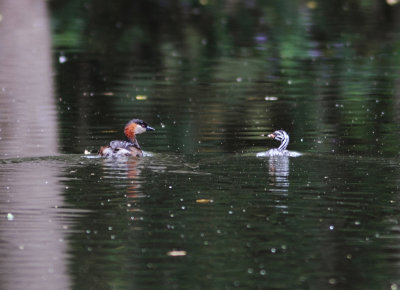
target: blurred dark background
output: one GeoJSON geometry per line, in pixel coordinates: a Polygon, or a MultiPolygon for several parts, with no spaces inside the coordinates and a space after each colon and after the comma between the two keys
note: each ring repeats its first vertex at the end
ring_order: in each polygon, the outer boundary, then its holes
{"type": "Polygon", "coordinates": [[[89,146],[96,147],[107,139],[120,137],[120,130],[127,119],[138,115],[159,127],[157,144],[160,151],[167,147],[176,151],[193,152],[212,149],[236,152],[266,145],[260,134],[282,127],[291,133],[294,144],[303,150],[355,152],[363,154],[387,153],[393,155],[398,153],[397,124],[399,55],[399,6],[395,0],[289,1],[122,1],[50,1],[58,90],[63,139],[63,151],[80,151],[89,146]],[[102,135],[103,131],[111,127],[118,132],[102,135]],[[138,101],[136,97],[145,95],[145,102],[138,101]],[[86,138],[87,133],[99,141],[86,138]],[[392,138],[395,142],[382,142],[392,138]],[[302,137],[306,143],[300,143],[302,137]]]}

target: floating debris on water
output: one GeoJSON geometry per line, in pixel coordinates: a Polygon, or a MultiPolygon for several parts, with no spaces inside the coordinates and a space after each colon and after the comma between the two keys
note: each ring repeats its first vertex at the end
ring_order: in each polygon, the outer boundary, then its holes
{"type": "Polygon", "coordinates": [[[143,95],[137,95],[136,98],[136,100],[147,100],[147,96],[143,95]]]}
{"type": "Polygon", "coordinates": [[[211,199],[198,199],[197,198],[196,203],[213,203],[213,200],[211,199]]]}

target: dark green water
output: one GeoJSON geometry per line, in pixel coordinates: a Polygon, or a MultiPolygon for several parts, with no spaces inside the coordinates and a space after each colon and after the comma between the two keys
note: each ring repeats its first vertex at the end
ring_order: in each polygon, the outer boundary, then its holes
{"type": "Polygon", "coordinates": [[[400,282],[400,247],[399,83],[400,61],[399,6],[379,1],[294,1],[289,5],[283,1],[225,1],[114,1],[63,1],[35,2],[0,1],[0,209],[0,289],[398,289],[400,282]],[[123,125],[132,118],[141,118],[157,130],[138,136],[139,143],[151,156],[121,160],[96,159],[97,148],[122,137],[123,125]],[[279,145],[265,136],[277,129],[285,129],[290,135],[289,149],[303,153],[299,158],[255,158],[256,153],[279,145]]]}

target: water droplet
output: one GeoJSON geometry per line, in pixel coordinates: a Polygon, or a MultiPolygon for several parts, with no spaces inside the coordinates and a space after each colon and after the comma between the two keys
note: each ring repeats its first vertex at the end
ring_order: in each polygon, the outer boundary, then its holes
{"type": "Polygon", "coordinates": [[[62,63],[60,64],[67,62],[67,57],[62,55],[60,56],[59,57],[59,63],[62,63]]]}
{"type": "Polygon", "coordinates": [[[329,284],[334,285],[338,282],[337,281],[335,278],[330,278],[328,281],[329,284]]]}
{"type": "Polygon", "coordinates": [[[11,221],[14,220],[14,215],[12,213],[8,213],[7,216],[7,220],[11,221]]]}

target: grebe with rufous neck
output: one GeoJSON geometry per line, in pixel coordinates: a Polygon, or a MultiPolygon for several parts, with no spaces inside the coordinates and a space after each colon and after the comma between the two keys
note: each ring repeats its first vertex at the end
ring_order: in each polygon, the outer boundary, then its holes
{"type": "Polygon", "coordinates": [[[102,146],[99,151],[99,155],[105,157],[111,157],[115,158],[127,156],[143,157],[143,152],[136,139],[136,135],[143,133],[147,131],[152,131],[156,130],[143,121],[139,119],[132,119],[125,125],[124,129],[124,133],[127,139],[126,141],[115,140],[110,142],[109,146],[102,146]]]}

